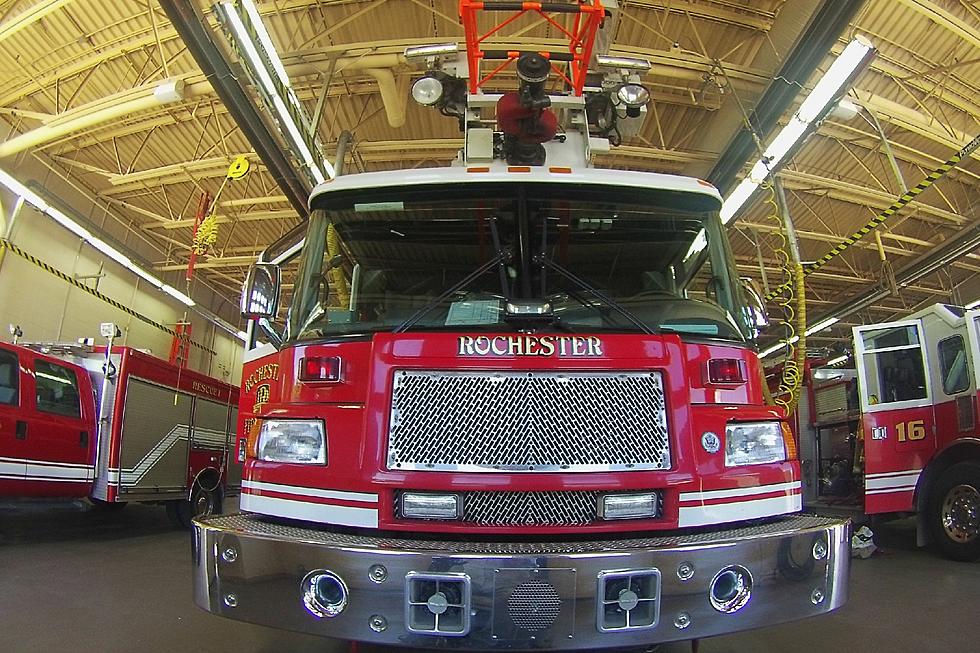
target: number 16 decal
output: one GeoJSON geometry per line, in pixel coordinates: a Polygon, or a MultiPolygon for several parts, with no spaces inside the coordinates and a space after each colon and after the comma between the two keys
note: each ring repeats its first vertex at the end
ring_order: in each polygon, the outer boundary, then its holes
{"type": "Polygon", "coordinates": [[[913,420],[906,422],[898,423],[896,427],[898,442],[913,441],[918,441],[923,440],[926,436],[926,432],[924,424],[924,420],[913,420]]]}

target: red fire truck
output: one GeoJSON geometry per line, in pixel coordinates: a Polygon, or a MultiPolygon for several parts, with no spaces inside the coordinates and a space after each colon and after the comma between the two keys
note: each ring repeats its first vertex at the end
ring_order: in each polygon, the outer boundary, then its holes
{"type": "MultiPolygon", "coordinates": [[[[240,433],[245,453],[240,514],[194,520],[195,598],[200,607],[225,617],[336,638],[406,647],[468,649],[594,649],[693,639],[822,614],[847,600],[849,522],[801,514],[800,473],[794,441],[781,411],[765,404],[753,338],[761,300],[746,301],[718,213],[722,201],[716,188],[697,179],[589,167],[591,154],[639,127],[648,95],[634,74],[645,62],[616,57],[584,88],[590,55],[572,50],[567,93],[546,93],[545,82],[554,69],[541,53],[481,50],[476,37],[472,3],[462,2],[468,49],[457,56],[455,44],[406,52],[430,64],[412,96],[459,120],[466,146],[452,168],[352,174],[323,183],[312,192],[310,218],[284,332],[263,326],[270,343],[245,354],[240,433]],[[479,58],[516,62],[519,90],[498,94],[483,91],[479,58]]],[[[252,319],[277,320],[281,271],[271,263],[253,267],[243,294],[243,312],[252,319]]],[[[611,19],[597,2],[545,3],[545,9],[575,11],[577,32],[611,19]]]]}
{"type": "MultiPolygon", "coordinates": [[[[229,450],[234,447],[234,426],[237,422],[238,389],[208,376],[175,366],[132,347],[112,346],[111,338],[106,346],[42,343],[22,345],[0,343],[0,497],[88,498],[98,506],[120,507],[131,501],[163,503],[173,520],[188,527],[193,516],[220,512],[222,497],[239,491],[241,467],[229,450]]],[[[103,324],[104,333],[115,334],[115,325],[103,324]]]]}
{"type": "Polygon", "coordinates": [[[914,314],[907,320],[856,327],[854,335],[865,461],[865,511],[869,514],[919,512],[919,542],[935,541],[946,556],[964,561],[980,558],[980,429],[977,410],[980,381],[980,310],[967,311],[961,307],[938,304],[914,314]]]}

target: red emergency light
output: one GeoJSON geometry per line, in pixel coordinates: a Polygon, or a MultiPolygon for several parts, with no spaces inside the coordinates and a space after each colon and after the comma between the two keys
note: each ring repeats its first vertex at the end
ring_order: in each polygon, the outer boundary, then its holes
{"type": "Polygon", "coordinates": [[[341,358],[334,356],[311,356],[302,358],[300,362],[299,379],[304,382],[327,383],[336,383],[341,381],[341,358]]]}
{"type": "Polygon", "coordinates": [[[716,384],[740,384],[745,382],[745,376],[743,370],[742,361],[738,359],[710,359],[707,364],[707,379],[709,383],[716,384]]]}

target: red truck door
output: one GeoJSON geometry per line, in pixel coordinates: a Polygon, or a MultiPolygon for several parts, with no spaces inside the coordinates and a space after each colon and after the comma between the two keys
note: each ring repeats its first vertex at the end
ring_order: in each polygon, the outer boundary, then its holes
{"type": "Polygon", "coordinates": [[[854,328],[855,356],[858,375],[865,453],[865,511],[869,514],[914,510],[914,491],[922,470],[935,453],[937,443],[932,388],[928,371],[923,328],[919,319],[858,327],[854,328]]]}
{"type": "Polygon", "coordinates": [[[0,496],[15,496],[21,494],[23,482],[26,474],[26,423],[23,419],[21,401],[22,376],[17,352],[0,347],[0,496]]]}
{"type": "Polygon", "coordinates": [[[27,462],[25,496],[87,496],[93,475],[93,469],[89,456],[94,426],[93,399],[87,375],[80,375],[75,367],[36,355],[32,362],[34,382],[33,396],[26,399],[32,404],[27,422],[26,439],[29,454],[27,462]]]}

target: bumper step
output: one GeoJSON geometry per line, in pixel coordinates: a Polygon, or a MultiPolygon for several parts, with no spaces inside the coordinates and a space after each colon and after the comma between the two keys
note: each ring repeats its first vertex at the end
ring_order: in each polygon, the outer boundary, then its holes
{"type": "Polygon", "coordinates": [[[733,529],[688,534],[559,543],[522,542],[464,542],[359,536],[278,523],[256,516],[239,514],[207,518],[194,523],[195,599],[202,608],[230,618],[329,637],[391,645],[478,650],[535,648],[564,650],[630,646],[696,638],[769,625],[829,612],[846,602],[850,525],[848,521],[801,514],[733,529]],[[309,579],[324,579],[325,606],[340,605],[337,587],[344,587],[342,609],[318,610],[317,588],[309,579]]]}

